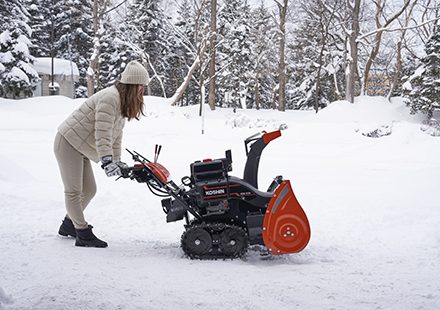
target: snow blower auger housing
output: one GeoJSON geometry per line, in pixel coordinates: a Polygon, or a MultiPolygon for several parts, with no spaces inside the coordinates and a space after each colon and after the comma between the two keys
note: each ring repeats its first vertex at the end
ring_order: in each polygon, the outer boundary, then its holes
{"type": "Polygon", "coordinates": [[[225,158],[196,161],[190,165],[191,175],[182,178],[182,185],[178,185],[169,179],[170,173],[157,160],[161,147],[156,145],[154,161],[149,160],[137,152],[126,150],[132,155],[135,165],[124,169],[122,177],[145,183],[154,194],[166,198],[162,199],[162,205],[168,223],[186,219],[185,230],[181,238],[181,246],[187,257],[200,259],[235,258],[243,256],[249,245],[264,245],[271,254],[276,255],[299,252],[305,248],[310,238],[310,226],[306,215],[295,197],[289,180],[283,180],[282,176],[276,176],[265,193],[259,190],[257,180],[260,157],[263,150],[271,141],[281,136],[281,130],[268,133],[264,132],[251,136],[245,140],[247,159],[243,179],[228,174],[232,169],[232,158],[230,150],[226,151],[225,158]]]}

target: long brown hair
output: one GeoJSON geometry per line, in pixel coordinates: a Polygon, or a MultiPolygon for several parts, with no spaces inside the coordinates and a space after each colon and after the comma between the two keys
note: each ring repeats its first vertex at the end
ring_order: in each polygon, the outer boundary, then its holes
{"type": "Polygon", "coordinates": [[[138,89],[138,85],[134,84],[126,84],[119,82],[121,81],[116,81],[115,86],[119,92],[120,96],[121,106],[121,112],[122,116],[128,118],[128,122],[129,121],[134,118],[134,119],[139,120],[140,116],[145,114],[143,113],[144,105],[143,97],[143,93],[139,93],[138,89]]]}

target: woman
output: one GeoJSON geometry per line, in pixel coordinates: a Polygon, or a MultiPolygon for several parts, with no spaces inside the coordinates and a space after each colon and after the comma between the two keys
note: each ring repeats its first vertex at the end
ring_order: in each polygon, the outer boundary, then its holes
{"type": "Polygon", "coordinates": [[[96,193],[96,185],[90,161],[101,162],[101,166],[109,177],[121,175],[121,170],[126,164],[120,162],[122,134],[126,119],[138,119],[143,113],[143,97],[144,85],[148,83],[147,71],[140,63],[133,61],[128,63],[121,76],[121,80],[116,82],[114,86],[109,87],[98,92],[89,98],[59,126],[54,145],[54,150],[64,185],[65,202],[67,213],[59,229],[59,234],[65,236],[72,236],[76,238],[75,246],[107,248],[107,243],[97,238],[92,231],[92,226],[88,224],[84,217],[84,210],[96,193]]]}

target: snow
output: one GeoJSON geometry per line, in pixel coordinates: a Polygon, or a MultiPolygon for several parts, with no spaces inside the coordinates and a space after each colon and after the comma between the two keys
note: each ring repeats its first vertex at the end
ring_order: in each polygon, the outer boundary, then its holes
{"type": "Polygon", "coordinates": [[[26,46],[31,45],[32,45],[31,41],[25,36],[24,35],[20,35],[19,37],[18,35],[17,41],[19,42],[23,42],[26,46]]]}
{"type": "MultiPolygon", "coordinates": [[[[310,111],[239,110],[235,113],[228,109],[205,110],[205,135],[200,135],[201,125],[197,106],[179,108],[168,105],[166,99],[145,96],[146,116],[139,122],[128,122],[124,131],[123,146],[151,157],[156,143],[163,145],[159,162],[166,166],[177,182],[190,171],[189,164],[198,159],[223,157],[225,149],[232,149],[233,165],[232,175],[241,176],[245,162],[243,140],[256,132],[284,123],[289,128],[263,151],[258,180],[263,191],[275,176],[280,174],[291,180],[294,191],[309,218],[313,237],[304,252],[264,260],[253,250],[242,260],[197,261],[184,258],[179,245],[184,222],[166,224],[159,199],[137,182],[107,178],[98,164],[93,166],[99,191],[85,213],[98,236],[109,242],[108,249],[76,248],[73,239],[57,237],[58,227],[64,215],[63,188],[52,149],[56,128],[83,100],[56,96],[17,100],[0,99],[0,273],[0,309],[320,309],[440,309],[440,263],[440,211],[438,199],[438,179],[440,171],[440,139],[421,131],[418,116],[411,116],[399,98],[389,102],[379,97],[357,97],[354,104],[335,102],[317,114],[310,111]],[[357,129],[374,123],[393,125],[392,134],[379,138],[367,138],[357,129]],[[229,126],[237,114],[247,119],[247,126],[229,126]]],[[[123,160],[132,163],[124,151],[123,160]]]]}
{"type": "MultiPolygon", "coordinates": [[[[54,58],[54,74],[59,75],[71,76],[71,64],[73,69],[73,76],[79,76],[79,72],[76,64],[67,60],[58,58],[54,58]]],[[[33,66],[36,71],[41,74],[45,74],[49,75],[51,74],[52,58],[50,57],[36,57],[33,66]]]]}
{"type": "Polygon", "coordinates": [[[31,65],[23,61],[19,61],[19,64],[18,64],[23,71],[28,75],[33,76],[38,76],[38,74],[31,65]]]}
{"type": "Polygon", "coordinates": [[[23,41],[18,41],[17,44],[15,44],[13,49],[16,54],[21,53],[26,56],[28,57],[30,55],[29,52],[28,45],[23,41]]]}
{"type": "Polygon", "coordinates": [[[412,88],[412,86],[409,80],[405,82],[402,85],[402,90],[410,91],[414,90],[412,88]]]}
{"type": "Polygon", "coordinates": [[[419,77],[424,73],[426,69],[424,65],[423,65],[419,67],[415,70],[415,71],[413,75],[410,77],[410,81],[414,79],[415,78],[419,77]]]}
{"type": "Polygon", "coordinates": [[[8,44],[11,40],[10,31],[8,30],[3,31],[0,35],[0,46],[3,45],[3,46],[7,46],[8,44]]]}
{"type": "Polygon", "coordinates": [[[8,76],[11,81],[15,81],[20,82],[18,81],[23,81],[28,84],[29,84],[29,79],[25,72],[24,72],[19,68],[14,66],[8,74],[8,76]]]}
{"type": "Polygon", "coordinates": [[[48,87],[51,88],[51,87],[60,88],[60,84],[56,82],[55,81],[52,85],[52,81],[51,83],[49,83],[48,87]]]}
{"type": "Polygon", "coordinates": [[[11,51],[8,51],[4,53],[0,53],[0,63],[7,64],[13,62],[15,60],[14,56],[13,56],[11,51]]]}

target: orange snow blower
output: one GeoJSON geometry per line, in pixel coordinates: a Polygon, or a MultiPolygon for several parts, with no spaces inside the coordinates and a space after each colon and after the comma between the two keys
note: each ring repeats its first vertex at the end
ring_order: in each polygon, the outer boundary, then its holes
{"type": "Polygon", "coordinates": [[[232,169],[232,158],[230,150],[226,151],[225,158],[196,161],[190,165],[191,175],[182,178],[180,187],[170,179],[168,170],[157,162],[161,147],[156,145],[154,161],[150,161],[137,152],[127,150],[132,156],[136,164],[123,170],[123,177],[146,183],[152,193],[162,197],[162,208],[166,214],[167,222],[173,222],[185,219],[185,230],[181,238],[181,246],[187,257],[199,259],[234,258],[244,256],[249,245],[265,246],[272,255],[295,253],[304,249],[310,240],[310,226],[306,215],[295,196],[289,180],[283,180],[282,176],[276,176],[267,191],[259,191],[257,181],[259,162],[263,149],[273,140],[281,136],[281,130],[267,133],[263,131],[244,140],[247,157],[243,179],[228,174],[232,169]]]}

